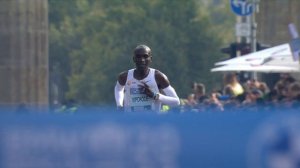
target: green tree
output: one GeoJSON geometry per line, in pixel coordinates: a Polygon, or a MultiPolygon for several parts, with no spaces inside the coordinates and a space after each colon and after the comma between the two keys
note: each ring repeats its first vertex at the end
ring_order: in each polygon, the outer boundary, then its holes
{"type": "Polygon", "coordinates": [[[126,70],[133,67],[132,58],[132,51],[136,45],[143,43],[149,45],[153,51],[153,62],[152,67],[159,69],[169,77],[172,84],[178,92],[179,96],[183,97],[190,92],[191,82],[198,81],[205,83],[209,89],[216,87],[219,80],[219,76],[210,72],[213,65],[220,57],[219,49],[222,43],[221,35],[216,30],[208,14],[203,14],[203,10],[198,1],[194,0],[187,1],[183,0],[157,0],[149,1],[145,0],[117,1],[101,0],[103,1],[76,0],[71,2],[73,4],[61,4],[61,7],[72,8],[59,10],[54,14],[62,16],[56,18],[51,25],[50,34],[52,38],[50,55],[59,58],[56,62],[60,62],[67,70],[68,88],[66,92],[67,97],[74,98],[82,103],[87,104],[113,103],[113,88],[115,84],[117,75],[122,71],[126,70]]]}

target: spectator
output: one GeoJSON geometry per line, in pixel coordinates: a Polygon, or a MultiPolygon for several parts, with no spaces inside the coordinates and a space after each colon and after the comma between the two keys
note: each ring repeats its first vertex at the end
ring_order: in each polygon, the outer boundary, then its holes
{"type": "Polygon", "coordinates": [[[76,101],[73,99],[69,99],[63,102],[61,107],[56,110],[55,112],[64,113],[73,113],[77,111],[78,111],[78,109],[76,101]]]}
{"type": "Polygon", "coordinates": [[[206,90],[205,85],[201,83],[196,83],[196,81],[193,85],[193,88],[194,98],[198,104],[200,104],[204,102],[205,100],[209,98],[206,94],[206,90]]]}
{"type": "Polygon", "coordinates": [[[196,108],[196,107],[198,103],[196,99],[195,98],[195,94],[192,93],[188,95],[186,99],[181,99],[181,104],[183,107],[185,112],[186,111],[198,111],[196,108]]]}
{"type": "Polygon", "coordinates": [[[213,110],[214,111],[224,111],[224,107],[223,104],[219,99],[220,95],[221,97],[220,93],[216,92],[214,92],[210,95],[212,96],[210,97],[208,105],[209,109],[213,110]]]}
{"type": "Polygon", "coordinates": [[[285,102],[287,106],[291,107],[295,106],[299,107],[300,99],[300,84],[299,82],[295,82],[291,84],[290,84],[287,91],[287,97],[285,102]]]}
{"type": "Polygon", "coordinates": [[[225,74],[224,79],[224,86],[223,93],[224,95],[228,95],[233,98],[238,97],[236,96],[240,95],[244,93],[244,90],[242,86],[239,82],[235,73],[227,73],[229,74],[225,74]]]}
{"type": "Polygon", "coordinates": [[[270,90],[266,83],[264,82],[260,82],[258,88],[261,92],[262,90],[263,96],[264,99],[270,91],[270,90]]]}
{"type": "Polygon", "coordinates": [[[262,108],[265,104],[264,102],[263,95],[262,91],[258,89],[253,89],[247,92],[246,93],[246,98],[242,103],[243,109],[246,109],[252,111],[256,111],[259,109],[257,108],[262,108]]]}

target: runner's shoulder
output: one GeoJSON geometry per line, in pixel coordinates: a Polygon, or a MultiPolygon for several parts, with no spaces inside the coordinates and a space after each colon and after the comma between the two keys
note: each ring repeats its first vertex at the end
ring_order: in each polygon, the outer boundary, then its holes
{"type": "Polygon", "coordinates": [[[169,86],[170,84],[168,77],[163,73],[161,71],[157,70],[155,70],[155,79],[158,85],[159,89],[163,89],[169,86]]]}
{"type": "Polygon", "coordinates": [[[129,70],[121,72],[118,76],[118,80],[121,85],[125,85],[127,79],[128,71],[129,70]]]}

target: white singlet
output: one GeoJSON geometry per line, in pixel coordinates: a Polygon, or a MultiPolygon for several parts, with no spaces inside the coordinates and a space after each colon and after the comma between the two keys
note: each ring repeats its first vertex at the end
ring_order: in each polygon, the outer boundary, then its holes
{"type": "Polygon", "coordinates": [[[161,102],[158,101],[151,98],[144,93],[144,89],[139,86],[139,85],[143,85],[142,82],[146,83],[149,87],[151,91],[155,93],[159,93],[159,91],[155,78],[155,69],[151,68],[150,69],[149,74],[144,79],[140,80],[135,79],[133,75],[134,69],[131,69],[128,71],[127,78],[124,90],[125,91],[124,102],[124,110],[128,112],[129,111],[154,111],[159,112],[161,108],[161,102]]]}

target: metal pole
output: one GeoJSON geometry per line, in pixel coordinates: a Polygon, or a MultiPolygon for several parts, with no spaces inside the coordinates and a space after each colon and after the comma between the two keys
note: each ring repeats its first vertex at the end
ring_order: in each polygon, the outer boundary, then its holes
{"type": "MultiPolygon", "coordinates": [[[[256,18],[255,16],[258,11],[258,6],[259,0],[252,0],[253,10],[254,10],[252,15],[251,16],[251,50],[252,52],[256,52],[257,50],[256,44],[257,44],[256,34],[257,28],[256,18]]],[[[257,72],[253,72],[253,79],[258,79],[257,72]]]]}

